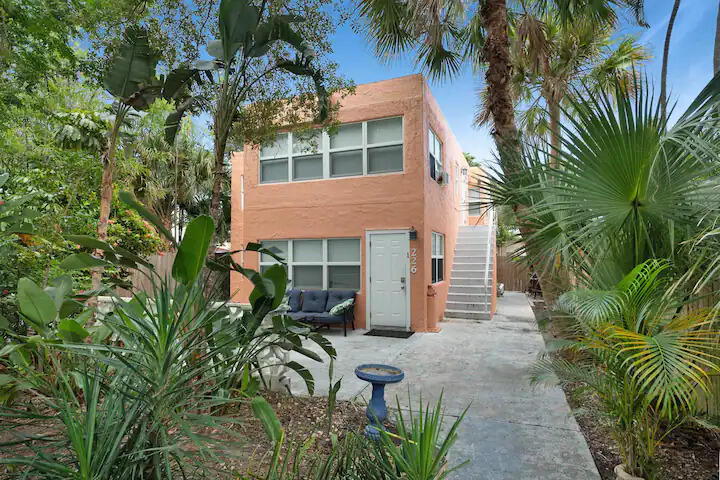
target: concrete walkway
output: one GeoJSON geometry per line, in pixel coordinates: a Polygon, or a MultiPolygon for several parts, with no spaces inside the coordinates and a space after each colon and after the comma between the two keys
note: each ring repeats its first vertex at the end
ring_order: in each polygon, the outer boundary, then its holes
{"type": "MultiPolygon", "coordinates": [[[[441,333],[416,334],[406,340],[363,336],[364,331],[357,331],[345,337],[335,331],[328,335],[338,351],[338,357],[335,363],[335,377],[343,377],[340,399],[369,398],[370,386],[354,377],[354,367],[362,363],[388,363],[402,368],[406,374],[404,382],[387,388],[386,399],[391,407],[395,407],[395,395],[399,398],[401,408],[406,409],[411,403],[417,407],[421,392],[424,403],[435,403],[442,391],[447,427],[470,404],[469,409],[459,429],[459,437],[452,451],[451,464],[470,459],[469,463],[453,476],[458,479],[527,480],[534,479],[579,480],[600,479],[584,438],[559,387],[530,387],[528,379],[529,368],[544,348],[544,342],[534,322],[534,316],[524,294],[509,292],[499,298],[497,312],[492,321],[441,323],[441,333]]],[[[328,388],[327,364],[314,364],[305,360],[303,364],[309,367],[316,380],[316,395],[326,395],[328,388]]],[[[293,381],[293,393],[306,394],[300,381],[293,381]]]]}

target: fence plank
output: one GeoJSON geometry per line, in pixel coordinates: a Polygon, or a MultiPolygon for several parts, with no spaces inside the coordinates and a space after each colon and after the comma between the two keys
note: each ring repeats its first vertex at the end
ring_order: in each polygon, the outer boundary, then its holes
{"type": "Polygon", "coordinates": [[[497,256],[497,282],[505,285],[505,291],[523,291],[527,290],[530,276],[527,266],[523,262],[512,261],[510,256],[497,256]]]}

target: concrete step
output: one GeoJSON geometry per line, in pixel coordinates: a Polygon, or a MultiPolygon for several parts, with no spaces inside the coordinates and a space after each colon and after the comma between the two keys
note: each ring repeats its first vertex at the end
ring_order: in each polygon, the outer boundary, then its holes
{"type": "Polygon", "coordinates": [[[482,241],[487,242],[489,237],[487,235],[467,234],[461,234],[456,237],[456,243],[473,242],[482,241]]]}
{"type": "Polygon", "coordinates": [[[489,312],[490,308],[490,303],[488,302],[477,303],[471,302],[460,302],[452,301],[448,300],[446,304],[446,309],[454,310],[469,311],[489,312]]]}
{"type": "Polygon", "coordinates": [[[451,271],[451,284],[457,279],[463,278],[478,279],[485,279],[485,269],[481,270],[463,270],[459,272],[457,271],[451,271]]]}
{"type": "Polygon", "coordinates": [[[456,246],[454,253],[455,257],[482,257],[486,256],[487,252],[487,248],[477,248],[473,249],[463,248],[459,248],[456,246]]]}
{"type": "Polygon", "coordinates": [[[490,295],[492,291],[492,286],[488,286],[483,283],[485,282],[480,282],[475,285],[459,285],[452,283],[449,288],[449,294],[474,294],[472,295],[485,294],[490,295]]]}
{"type": "Polygon", "coordinates": [[[455,261],[452,267],[452,272],[458,272],[468,270],[483,270],[486,268],[487,262],[481,262],[463,263],[455,261]]]}
{"type": "Polygon", "coordinates": [[[485,240],[481,242],[458,242],[455,247],[455,251],[474,250],[483,250],[487,251],[488,244],[485,240]]]}
{"type": "Polygon", "coordinates": [[[449,293],[447,300],[449,302],[472,303],[480,303],[485,304],[490,302],[490,294],[486,292],[480,293],[449,293]]]}
{"type": "Polygon", "coordinates": [[[446,309],[445,312],[444,317],[452,321],[456,319],[467,320],[490,320],[490,313],[488,312],[471,311],[461,310],[446,309]]]}
{"type": "Polygon", "coordinates": [[[459,232],[472,231],[480,231],[487,230],[490,228],[486,225],[461,225],[458,230],[459,232]]]}
{"type": "MultiPolygon", "coordinates": [[[[485,287],[485,276],[475,278],[452,276],[451,274],[451,283],[450,281],[451,289],[453,286],[474,287],[485,287]]],[[[489,277],[487,281],[491,281],[491,277],[489,277]]]]}

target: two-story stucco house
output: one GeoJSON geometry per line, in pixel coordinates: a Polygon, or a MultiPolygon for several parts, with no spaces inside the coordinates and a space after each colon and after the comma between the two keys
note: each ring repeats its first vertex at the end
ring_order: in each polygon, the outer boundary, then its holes
{"type": "MultiPolygon", "coordinates": [[[[490,318],[494,304],[494,238],[484,218],[468,216],[468,183],[471,176],[464,155],[421,74],[357,86],[355,94],[342,98],[339,113],[340,127],[333,137],[319,130],[313,142],[289,132],[278,136],[273,145],[247,146],[232,156],[232,204],[231,249],[238,250],[251,241],[278,248],[287,259],[291,287],[305,290],[356,289],[355,322],[356,327],[436,332],[443,317],[490,318]]],[[[237,273],[230,278],[234,302],[246,303],[252,285],[237,273]]],[[[237,258],[248,268],[261,269],[273,263],[272,258],[260,258],[257,253],[247,252],[237,258]]]]}

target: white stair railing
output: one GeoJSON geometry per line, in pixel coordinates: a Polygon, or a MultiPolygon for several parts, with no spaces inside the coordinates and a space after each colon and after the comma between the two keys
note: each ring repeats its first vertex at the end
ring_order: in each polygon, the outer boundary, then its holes
{"type": "MultiPolygon", "coordinates": [[[[486,289],[490,284],[491,253],[493,245],[494,238],[493,234],[496,220],[493,207],[489,207],[487,212],[488,214],[488,235],[486,249],[485,283],[486,289]]],[[[490,289],[490,293],[492,294],[492,289],[490,289]]]]}

